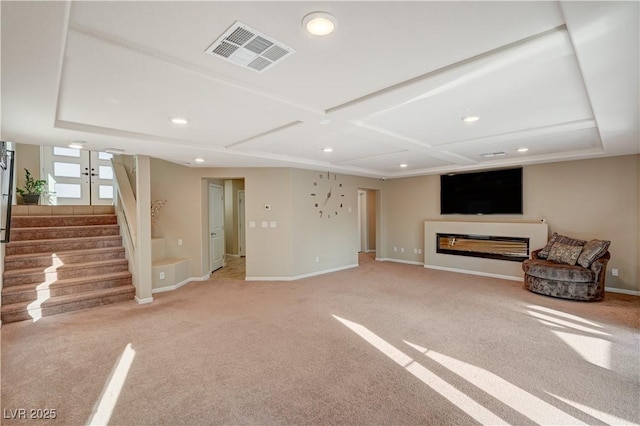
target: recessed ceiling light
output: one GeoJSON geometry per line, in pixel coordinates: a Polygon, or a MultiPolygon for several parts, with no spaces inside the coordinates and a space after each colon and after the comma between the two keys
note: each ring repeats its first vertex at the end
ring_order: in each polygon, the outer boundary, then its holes
{"type": "Polygon", "coordinates": [[[528,151],[529,149],[525,147],[520,147],[522,148],[518,148],[517,151],[518,152],[519,152],[523,153],[528,151]]]}
{"type": "Polygon", "coordinates": [[[310,34],[318,36],[324,36],[333,32],[337,24],[335,17],[328,13],[324,12],[313,12],[306,15],[303,19],[303,26],[310,34]]]}
{"type": "Polygon", "coordinates": [[[328,153],[333,152],[333,148],[329,147],[326,147],[322,149],[324,151],[322,152],[328,153]]]}
{"type": "Polygon", "coordinates": [[[408,166],[408,164],[404,163],[400,164],[400,167],[403,168],[407,168],[408,166]]]}
{"type": "Polygon", "coordinates": [[[479,116],[473,115],[466,115],[468,116],[464,116],[461,118],[465,123],[469,123],[478,121],[480,118],[479,116]]]}
{"type": "Polygon", "coordinates": [[[187,124],[189,121],[189,120],[183,117],[174,117],[170,119],[173,124],[183,125],[187,124]]]}
{"type": "Polygon", "coordinates": [[[197,163],[201,163],[205,162],[205,159],[201,158],[196,158],[193,160],[197,163]]]}
{"type": "Polygon", "coordinates": [[[125,151],[123,149],[113,148],[107,148],[104,152],[111,154],[114,154],[118,155],[119,154],[123,154],[125,151]]]}
{"type": "Polygon", "coordinates": [[[74,149],[81,149],[84,147],[85,141],[74,141],[67,146],[74,149]]]}

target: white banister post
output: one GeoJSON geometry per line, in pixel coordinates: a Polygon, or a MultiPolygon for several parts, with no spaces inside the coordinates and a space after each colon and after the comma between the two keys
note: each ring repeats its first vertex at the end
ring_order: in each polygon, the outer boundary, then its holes
{"type": "Polygon", "coordinates": [[[150,208],[151,204],[150,171],[150,158],[147,156],[136,156],[136,201],[137,207],[136,212],[137,220],[136,251],[136,257],[138,276],[138,286],[136,290],[136,301],[140,304],[153,302],[152,291],[152,269],[151,236],[151,221],[150,208]]]}

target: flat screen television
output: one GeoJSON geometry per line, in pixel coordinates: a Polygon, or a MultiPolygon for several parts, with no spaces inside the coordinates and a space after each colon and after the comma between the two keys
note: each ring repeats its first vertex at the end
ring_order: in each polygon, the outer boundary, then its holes
{"type": "Polygon", "coordinates": [[[522,167],[478,172],[440,175],[441,186],[440,199],[441,214],[466,214],[473,215],[496,214],[523,214],[522,167]]]}

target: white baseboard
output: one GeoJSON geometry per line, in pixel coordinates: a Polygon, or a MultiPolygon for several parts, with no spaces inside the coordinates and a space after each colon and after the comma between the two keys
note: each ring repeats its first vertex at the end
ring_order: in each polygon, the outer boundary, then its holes
{"type": "Polygon", "coordinates": [[[374,253],[377,251],[374,249],[369,249],[364,252],[366,253],[374,253]]]}
{"type": "Polygon", "coordinates": [[[200,277],[191,277],[184,280],[174,285],[157,288],[152,290],[152,294],[162,292],[175,290],[185,285],[190,282],[197,281],[205,281],[209,279],[210,275],[211,274],[207,274],[207,275],[200,277]]]}
{"type": "Polygon", "coordinates": [[[380,258],[376,257],[375,260],[378,261],[386,261],[405,264],[416,265],[422,266],[424,264],[422,262],[405,260],[400,259],[388,258],[380,258]]]}
{"type": "Polygon", "coordinates": [[[138,304],[146,304],[151,303],[154,301],[153,297],[144,298],[142,299],[138,298],[138,296],[135,296],[134,299],[138,304]]]}
{"type": "Polygon", "coordinates": [[[336,272],[357,267],[360,265],[358,263],[349,265],[310,273],[301,275],[286,277],[245,277],[245,281],[292,281],[305,278],[321,275],[329,273],[336,272]]]}
{"type": "Polygon", "coordinates": [[[236,254],[226,253],[225,256],[227,257],[240,258],[241,256],[242,255],[236,254]]]}
{"type": "Polygon", "coordinates": [[[484,272],[467,270],[455,268],[445,267],[425,264],[424,267],[430,269],[440,270],[459,273],[481,276],[510,280],[515,281],[523,281],[523,277],[518,277],[499,274],[488,273],[484,272]]]}
{"type": "Polygon", "coordinates": [[[640,296],[640,291],[637,291],[622,289],[610,287],[605,287],[605,291],[607,292],[618,293],[636,296],[640,296]]]}

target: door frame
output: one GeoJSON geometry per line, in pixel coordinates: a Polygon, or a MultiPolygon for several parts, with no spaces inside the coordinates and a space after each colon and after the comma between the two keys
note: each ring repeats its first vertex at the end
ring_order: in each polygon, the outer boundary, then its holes
{"type": "Polygon", "coordinates": [[[222,267],[226,267],[226,244],[224,232],[225,227],[224,208],[224,187],[218,184],[209,182],[207,187],[208,213],[208,233],[209,257],[208,261],[209,267],[209,271],[212,272],[218,269],[213,267],[212,263],[213,251],[213,247],[211,235],[213,231],[212,228],[212,214],[213,216],[212,208],[211,189],[214,187],[218,188],[222,196],[222,213],[221,217],[223,234],[222,237],[222,267]]]}
{"type": "Polygon", "coordinates": [[[245,213],[245,190],[237,190],[238,226],[238,255],[242,257],[246,255],[245,244],[246,246],[246,236],[245,213]]]}
{"type": "Polygon", "coordinates": [[[368,252],[368,235],[367,212],[367,190],[358,189],[358,240],[359,252],[364,253],[368,252]]]}

